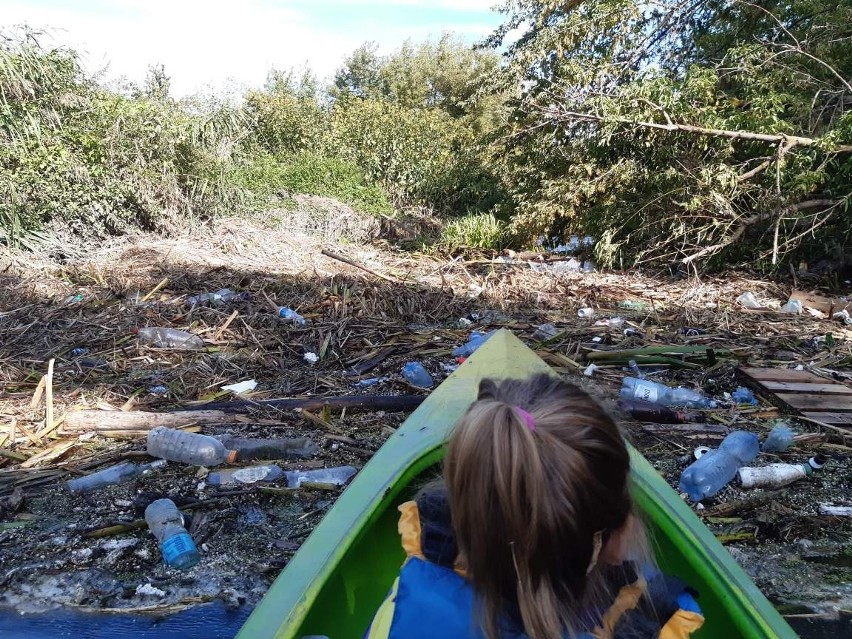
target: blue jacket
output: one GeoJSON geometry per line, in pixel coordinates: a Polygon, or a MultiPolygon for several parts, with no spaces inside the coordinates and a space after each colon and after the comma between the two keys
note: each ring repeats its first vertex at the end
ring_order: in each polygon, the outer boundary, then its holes
{"type": "MultiPolygon", "coordinates": [[[[388,596],[379,609],[364,639],[486,639],[475,618],[475,593],[456,562],[458,552],[452,532],[449,512],[442,492],[427,492],[414,501],[401,504],[399,530],[407,558],[388,596]]],[[[681,582],[650,568],[639,575],[624,565],[607,575],[618,595],[608,610],[589,613],[589,631],[580,635],[579,639],[686,639],[703,624],[703,617],[693,597],[681,582]]],[[[501,639],[526,639],[519,623],[506,619],[501,626],[501,639]]]]}

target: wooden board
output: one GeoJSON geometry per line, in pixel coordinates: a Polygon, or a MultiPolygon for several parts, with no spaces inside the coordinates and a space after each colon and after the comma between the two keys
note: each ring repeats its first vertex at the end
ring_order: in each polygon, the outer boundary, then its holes
{"type": "Polygon", "coordinates": [[[741,368],[739,372],[749,385],[764,397],[773,398],[790,410],[807,418],[830,425],[852,426],[852,387],[832,380],[820,377],[811,372],[786,369],[752,368],[741,368]]]}
{"type": "Polygon", "coordinates": [[[748,368],[740,368],[739,372],[749,378],[757,382],[771,381],[776,382],[805,383],[826,383],[825,379],[820,377],[809,371],[801,371],[788,369],[748,368]]]}
{"type": "Polygon", "coordinates": [[[822,412],[801,412],[803,417],[828,424],[837,425],[843,425],[852,426],[852,413],[822,412]]]}

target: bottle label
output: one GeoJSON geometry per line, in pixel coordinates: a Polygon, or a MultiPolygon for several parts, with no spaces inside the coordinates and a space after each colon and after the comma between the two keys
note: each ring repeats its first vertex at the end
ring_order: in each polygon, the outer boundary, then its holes
{"type": "Polygon", "coordinates": [[[161,549],[165,562],[172,566],[178,558],[187,553],[196,552],[196,548],[191,536],[185,532],[173,536],[165,540],[161,545],[161,549]]]}
{"type": "Polygon", "coordinates": [[[264,479],[271,473],[271,468],[267,466],[260,466],[241,469],[234,471],[232,475],[233,479],[242,483],[254,483],[264,479]]]}
{"type": "Polygon", "coordinates": [[[634,387],[634,397],[639,400],[656,403],[659,395],[658,393],[658,389],[647,384],[637,383],[634,387]]]}

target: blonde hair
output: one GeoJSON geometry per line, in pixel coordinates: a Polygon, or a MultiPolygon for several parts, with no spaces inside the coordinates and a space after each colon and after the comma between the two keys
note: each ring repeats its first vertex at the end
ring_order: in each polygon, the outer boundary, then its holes
{"type": "Polygon", "coordinates": [[[481,381],[478,397],[455,427],[445,456],[444,475],[460,559],[477,594],[480,622],[488,638],[497,639],[501,620],[515,616],[531,639],[553,639],[578,632],[579,619],[590,604],[610,597],[596,563],[601,544],[627,523],[633,505],[628,491],[629,455],[623,439],[613,420],[589,395],[574,386],[542,373],[526,380],[481,381]]]}

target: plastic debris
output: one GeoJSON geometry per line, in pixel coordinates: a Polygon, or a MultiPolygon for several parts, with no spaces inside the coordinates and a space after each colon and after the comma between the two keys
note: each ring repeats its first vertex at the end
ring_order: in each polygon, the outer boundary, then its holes
{"type": "Polygon", "coordinates": [[[452,355],[455,357],[469,357],[496,332],[493,330],[486,333],[479,331],[475,331],[471,332],[468,342],[457,348],[452,351],[452,355]]]}
{"type": "Polygon", "coordinates": [[[210,436],[162,427],[158,427],[148,432],[147,440],[147,451],[150,456],[194,465],[207,467],[222,464],[226,462],[231,463],[236,459],[237,451],[227,449],[222,442],[210,436]]]}
{"type": "Polygon", "coordinates": [[[583,372],[584,376],[592,377],[595,371],[599,368],[596,364],[592,363],[587,366],[587,367],[583,372]]]}
{"type": "Polygon", "coordinates": [[[744,431],[734,431],[725,437],[718,449],[707,452],[687,468],[682,474],[679,485],[680,490],[686,493],[691,501],[697,502],[716,494],[734,478],[740,468],[754,459],[759,453],[758,435],[744,431]]]}
{"type": "Polygon", "coordinates": [[[277,316],[282,319],[289,321],[298,326],[306,326],[306,321],[304,317],[289,307],[279,307],[277,311],[277,316]]]}
{"type": "Polygon", "coordinates": [[[174,502],[170,499],[160,499],[149,504],[145,511],[145,519],[151,532],[157,539],[165,562],[170,566],[180,569],[186,569],[192,567],[200,561],[200,556],[192,538],[184,526],[184,519],[174,502]]]}
{"type": "Polygon", "coordinates": [[[750,388],[740,386],[731,395],[732,400],[738,404],[757,405],[757,400],[750,388]]]}
{"type": "Polygon", "coordinates": [[[470,327],[473,323],[469,318],[463,317],[458,319],[457,324],[460,328],[466,328],[470,327]]]}
{"type": "Polygon", "coordinates": [[[427,389],[433,386],[434,382],[431,376],[421,363],[417,362],[409,362],[404,365],[402,373],[404,378],[412,385],[421,388],[427,389]]]}
{"type": "Polygon", "coordinates": [[[388,379],[384,377],[378,377],[374,378],[370,378],[361,380],[354,384],[357,387],[369,387],[377,385],[385,382],[388,379]]]}
{"type": "Polygon", "coordinates": [[[796,299],[791,299],[779,309],[783,312],[793,314],[802,314],[803,310],[802,302],[796,299]]]}
{"type": "Polygon", "coordinates": [[[814,456],[805,464],[794,464],[778,463],[760,467],[743,467],[738,470],[738,480],[743,489],[759,488],[780,488],[811,476],[814,470],[822,469],[825,459],[821,456],[814,456]]]}
{"type": "Polygon", "coordinates": [[[624,324],[624,318],[618,317],[611,317],[613,318],[603,319],[597,320],[594,324],[594,326],[604,326],[609,327],[615,329],[620,329],[624,324]]]}
{"type": "Polygon", "coordinates": [[[578,310],[578,317],[582,319],[588,319],[594,316],[594,309],[589,307],[585,307],[578,310]]]}
{"type": "Polygon", "coordinates": [[[547,324],[542,324],[538,326],[532,336],[534,340],[543,341],[551,339],[557,335],[559,331],[554,325],[549,323],[547,324]]]}
{"type": "Polygon", "coordinates": [[[693,337],[698,336],[706,334],[706,330],[700,328],[690,327],[683,327],[680,332],[686,336],[693,337]]]}
{"type": "Polygon", "coordinates": [[[846,309],[844,309],[832,315],[832,319],[841,321],[847,325],[852,325],[852,317],[846,309]]]}
{"type": "Polygon", "coordinates": [[[852,506],[848,506],[824,504],[819,504],[819,511],[820,515],[829,516],[835,516],[852,517],[852,506]]]}
{"type": "Polygon", "coordinates": [[[221,390],[226,390],[236,394],[240,394],[252,391],[257,387],[257,382],[252,379],[228,385],[221,386],[221,390]]]}
{"type": "Polygon", "coordinates": [[[737,302],[747,309],[758,309],[763,307],[759,303],[752,292],[747,292],[742,294],[737,298],[737,302]]]}
{"type": "Polygon", "coordinates": [[[705,446],[699,446],[694,449],[693,454],[694,458],[697,460],[709,452],[713,450],[712,448],[705,446]]]}
{"type": "Polygon", "coordinates": [[[247,294],[239,294],[229,289],[225,288],[212,293],[204,293],[187,298],[186,304],[190,306],[201,305],[205,305],[218,306],[232,301],[236,301],[247,298],[247,294]]]}
{"type": "Polygon", "coordinates": [[[204,348],[204,342],[200,337],[188,332],[166,327],[150,327],[137,330],[137,335],[140,342],[147,345],[160,348],[178,350],[199,350],[204,348]]]}
{"type": "Polygon", "coordinates": [[[159,396],[163,396],[168,395],[169,391],[168,387],[164,385],[157,385],[149,387],[148,392],[153,395],[159,396]]]}
{"type": "Polygon", "coordinates": [[[620,399],[619,404],[620,408],[629,414],[638,421],[657,423],[676,424],[684,423],[688,420],[683,412],[671,410],[667,407],[652,403],[634,399],[620,399]]]}
{"type": "Polygon", "coordinates": [[[328,484],[336,486],[342,486],[357,473],[357,469],[351,466],[343,466],[330,468],[311,470],[289,471],[285,472],[288,488],[297,488],[301,487],[303,483],[308,482],[318,484],[328,484]]]}
{"type": "Polygon", "coordinates": [[[595,262],[592,260],[585,260],[582,265],[582,272],[587,274],[595,272],[596,268],[595,262]]]}
{"type": "Polygon", "coordinates": [[[303,357],[304,361],[310,364],[315,364],[319,361],[319,357],[316,353],[310,352],[306,352],[303,357]]]}
{"type": "Polygon", "coordinates": [[[698,408],[716,408],[716,402],[707,398],[700,393],[683,387],[672,388],[665,385],[645,379],[639,379],[631,377],[624,377],[620,395],[627,399],[637,399],[669,406],[684,406],[698,408]]]}
{"type": "Polygon", "coordinates": [[[777,421],[763,444],[762,449],[763,452],[782,452],[786,450],[792,445],[793,441],[794,433],[788,424],[782,421],[777,421]]]}
{"type": "Polygon", "coordinates": [[[79,357],[85,355],[89,353],[89,349],[82,347],[76,347],[69,352],[72,357],[79,357]]]}
{"type": "Polygon", "coordinates": [[[167,461],[161,459],[150,463],[137,465],[129,462],[124,462],[81,477],[74,478],[66,482],[67,487],[73,492],[80,493],[88,492],[103,487],[123,482],[166,465],[167,461]]]}
{"type": "Polygon", "coordinates": [[[633,328],[624,329],[623,334],[626,337],[633,337],[635,336],[640,337],[644,334],[640,330],[633,328]]]}
{"type": "Polygon", "coordinates": [[[275,481],[285,476],[284,471],[279,467],[272,464],[267,465],[247,467],[235,469],[227,469],[220,471],[215,471],[208,474],[207,479],[207,483],[213,486],[229,486],[241,484],[252,484],[261,481],[275,481]]]}
{"type": "Polygon", "coordinates": [[[638,379],[642,380],[646,379],[646,375],[642,371],[635,360],[628,360],[628,368],[633,375],[638,379]]]}

